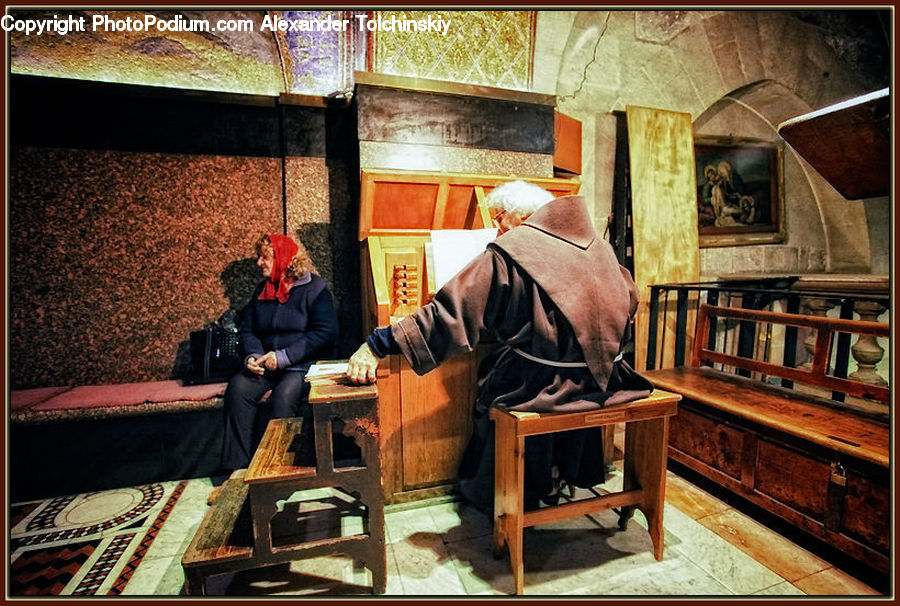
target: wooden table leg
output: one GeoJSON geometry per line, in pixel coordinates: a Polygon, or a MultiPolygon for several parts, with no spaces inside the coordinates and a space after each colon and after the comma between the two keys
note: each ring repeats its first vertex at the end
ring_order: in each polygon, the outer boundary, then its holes
{"type": "MultiPolygon", "coordinates": [[[[385,537],[384,506],[380,483],[374,482],[371,490],[364,490],[362,496],[366,499],[365,503],[367,510],[367,531],[369,535],[369,555],[366,563],[372,574],[372,593],[377,594],[383,594],[386,589],[386,577],[387,571],[385,537]]],[[[367,467],[372,462],[366,461],[367,467]]]]}
{"type": "Polygon", "coordinates": [[[629,490],[639,486],[642,490],[641,502],[637,506],[643,513],[647,521],[648,529],[654,548],[654,557],[658,560],[662,560],[664,545],[663,516],[665,496],[666,466],[668,434],[668,417],[628,423],[626,427],[624,474],[624,489],[629,490]]]}
{"type": "Polygon", "coordinates": [[[277,512],[277,503],[273,491],[267,490],[265,486],[252,487],[250,491],[252,526],[254,538],[254,559],[265,559],[267,554],[271,554],[273,550],[271,528],[271,522],[277,512]]]}
{"type": "Polygon", "coordinates": [[[494,555],[498,558],[502,553],[504,544],[508,547],[516,594],[521,595],[524,589],[523,538],[524,493],[523,489],[524,475],[524,436],[517,436],[515,419],[504,414],[495,419],[495,453],[494,546],[494,555]]]}
{"type": "Polygon", "coordinates": [[[493,519],[493,554],[496,560],[502,556],[507,545],[508,532],[506,526],[508,519],[507,515],[510,507],[508,493],[515,489],[514,446],[515,427],[503,418],[499,417],[495,419],[494,440],[494,496],[493,519]]]}
{"type": "Polygon", "coordinates": [[[205,577],[200,570],[192,567],[184,570],[185,578],[185,584],[186,594],[190,596],[201,596],[205,595],[205,577]]]}

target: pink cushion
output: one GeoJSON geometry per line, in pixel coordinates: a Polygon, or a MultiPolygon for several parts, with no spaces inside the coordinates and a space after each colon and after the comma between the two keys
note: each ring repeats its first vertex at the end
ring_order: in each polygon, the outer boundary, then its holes
{"type": "Polygon", "coordinates": [[[62,386],[58,387],[49,387],[21,390],[12,390],[10,401],[11,410],[15,411],[30,408],[66,391],[70,390],[72,386],[62,386]]]}
{"type": "Polygon", "coordinates": [[[31,410],[55,410],[138,405],[146,402],[157,403],[180,401],[202,401],[223,395],[228,383],[217,383],[202,385],[184,386],[178,380],[165,381],[77,387],[35,405],[31,410]]]}

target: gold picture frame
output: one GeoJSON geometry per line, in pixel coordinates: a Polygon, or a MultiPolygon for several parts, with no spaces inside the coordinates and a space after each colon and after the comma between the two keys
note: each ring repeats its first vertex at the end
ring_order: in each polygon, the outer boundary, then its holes
{"type": "Polygon", "coordinates": [[[783,145],[777,142],[744,138],[705,136],[696,136],[694,143],[698,214],[699,243],[701,247],[717,247],[780,243],[785,240],[783,162],[783,145]]]}

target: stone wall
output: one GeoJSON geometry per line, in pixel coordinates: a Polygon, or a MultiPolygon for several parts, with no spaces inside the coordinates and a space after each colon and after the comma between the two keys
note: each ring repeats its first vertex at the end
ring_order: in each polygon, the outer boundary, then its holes
{"type": "Polygon", "coordinates": [[[339,355],[348,357],[361,341],[359,244],[358,234],[359,166],[545,177],[552,176],[552,106],[446,94],[436,111],[434,95],[378,88],[375,108],[408,106],[407,130],[397,127],[402,114],[373,111],[364,92],[357,121],[357,106],[303,107],[245,95],[195,95],[136,86],[14,76],[11,93],[14,122],[10,171],[10,368],[12,388],[160,380],[183,376],[190,332],[245,306],[260,277],[252,246],[261,233],[289,233],[305,243],[318,270],[334,294],[341,331],[339,355]]]}
{"type": "MultiPolygon", "coordinates": [[[[272,97],[202,93],[14,75],[10,80],[9,268],[10,372],[12,387],[165,379],[176,373],[189,332],[244,304],[258,276],[251,245],[260,232],[285,230],[306,242],[321,273],[335,294],[342,330],[341,355],[348,355],[359,341],[358,167],[552,176],[552,158],[541,137],[524,130],[513,144],[480,141],[478,130],[442,131],[439,122],[422,123],[408,131],[390,129],[391,115],[381,117],[380,131],[358,127],[354,107],[327,109],[281,105],[272,97]]],[[[870,90],[871,79],[847,64],[829,41],[828,32],[790,11],[539,11],[534,43],[533,91],[558,95],[559,109],[583,122],[583,189],[601,231],[611,208],[617,113],[636,104],[692,114],[696,133],[772,138],[779,121],[870,90]]],[[[702,249],[701,270],[706,277],[748,269],[803,273],[888,271],[890,200],[846,201],[789,149],[785,154],[785,208],[788,238],[783,244],[702,249]]],[[[483,130],[486,121],[465,118],[483,130]]]]}
{"type": "Polygon", "coordinates": [[[346,343],[359,343],[358,274],[356,255],[356,145],[350,112],[278,105],[243,96],[197,96],[146,88],[16,76],[11,81],[12,128],[9,182],[10,269],[9,274],[10,375],[12,388],[160,380],[183,374],[189,334],[229,311],[243,308],[261,276],[255,264],[253,244],[262,233],[291,233],[306,242],[314,262],[334,293],[346,343]]]}
{"type": "MultiPolygon", "coordinates": [[[[777,138],[775,127],[785,119],[873,90],[873,79],[838,53],[834,41],[837,37],[795,11],[622,11],[540,11],[537,23],[534,81],[536,90],[559,95],[559,110],[583,121],[584,192],[592,199],[596,223],[603,225],[612,205],[612,171],[615,141],[609,113],[634,105],[691,113],[697,134],[726,134],[772,139],[777,138]]],[[[746,269],[794,272],[867,272],[883,265],[886,248],[880,235],[876,250],[871,250],[864,203],[844,200],[789,148],[785,154],[785,199],[788,239],[781,245],[758,245],[701,250],[701,273],[707,277],[746,269]]],[[[884,215],[883,206],[869,204],[869,217],[884,215]]]]}

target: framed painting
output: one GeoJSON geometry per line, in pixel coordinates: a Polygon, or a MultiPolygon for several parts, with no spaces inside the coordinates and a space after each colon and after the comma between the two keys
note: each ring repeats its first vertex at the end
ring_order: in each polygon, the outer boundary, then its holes
{"type": "Polygon", "coordinates": [[[783,159],[783,146],[775,142],[727,137],[695,136],[694,146],[697,184],[699,242],[701,247],[730,246],[784,242],[783,159]]]}

